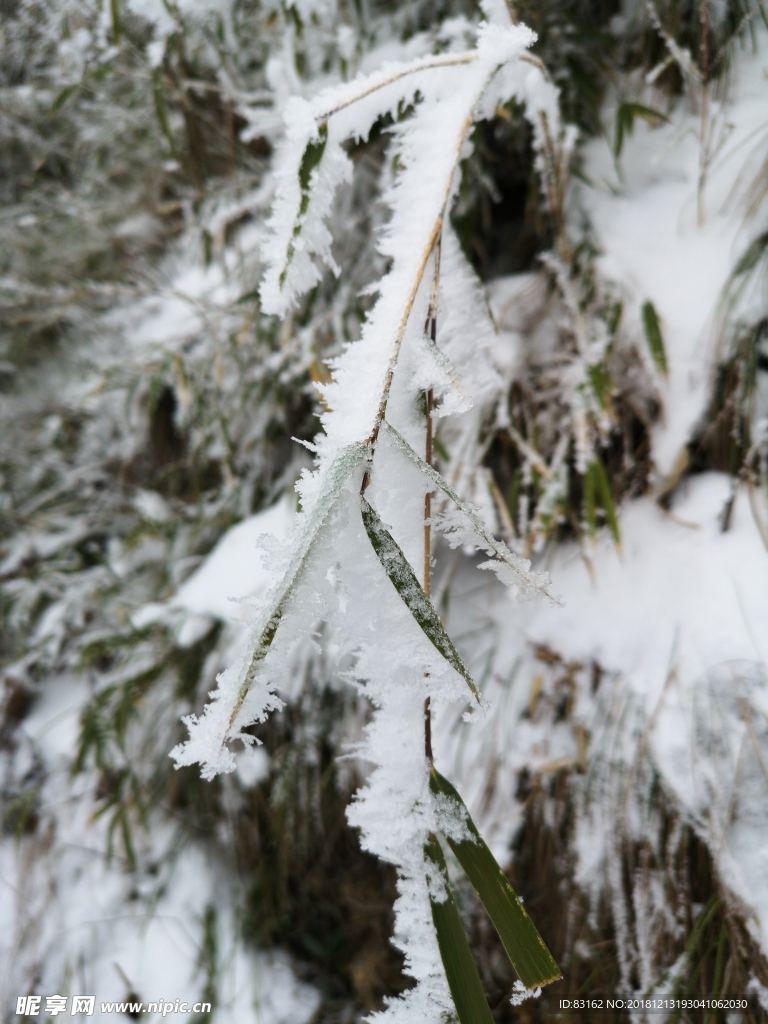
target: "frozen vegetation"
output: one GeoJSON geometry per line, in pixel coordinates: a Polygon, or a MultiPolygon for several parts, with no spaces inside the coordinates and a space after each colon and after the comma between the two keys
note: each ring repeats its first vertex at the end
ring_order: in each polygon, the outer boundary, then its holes
{"type": "MultiPolygon", "coordinates": [[[[747,0],[387,2],[9,0],[0,6],[0,662],[0,1015],[15,1021],[20,996],[77,995],[105,1001],[210,1003],[210,1008],[163,1019],[291,1024],[554,1021],[558,998],[734,996],[747,1001],[740,1015],[714,1010],[708,1021],[768,1020],[768,12],[747,0]]],[[[670,1011],[631,1020],[703,1020],[670,1011]]]]}

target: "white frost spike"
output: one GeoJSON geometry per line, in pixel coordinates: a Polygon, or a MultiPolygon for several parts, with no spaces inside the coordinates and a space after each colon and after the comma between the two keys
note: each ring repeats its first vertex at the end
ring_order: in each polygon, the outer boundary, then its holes
{"type": "Polygon", "coordinates": [[[522,592],[537,591],[556,601],[549,591],[549,576],[531,571],[530,562],[511,551],[503,541],[497,539],[479,517],[475,508],[462,500],[446,480],[431,466],[426,464],[394,427],[386,422],[387,432],[397,449],[412,462],[420,468],[424,475],[454,503],[455,508],[445,512],[436,519],[436,524],[445,534],[452,548],[464,545],[485,550],[491,557],[489,561],[481,564],[479,568],[493,570],[502,582],[510,586],[515,586],[522,592]]]}

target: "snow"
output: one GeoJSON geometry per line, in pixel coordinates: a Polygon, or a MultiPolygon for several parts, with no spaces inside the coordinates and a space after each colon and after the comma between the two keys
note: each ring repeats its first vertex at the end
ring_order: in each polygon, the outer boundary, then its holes
{"type": "Polygon", "coordinates": [[[723,147],[714,155],[704,183],[704,223],[698,222],[697,183],[699,175],[701,120],[682,100],[670,114],[670,123],[652,127],[642,121],[625,141],[621,156],[622,176],[618,177],[612,155],[604,139],[594,139],[585,146],[585,172],[595,187],[583,190],[583,201],[603,252],[598,265],[604,277],[617,283],[631,301],[627,311],[636,336],[642,338],[638,311],[643,301],[650,299],[658,312],[668,353],[669,379],[661,384],[665,417],[654,429],[653,452],[659,490],[672,474],[693,429],[705,411],[718,327],[721,323],[723,290],[734,264],[751,238],[745,212],[744,160],[766,130],[765,67],[768,56],[768,33],[761,26],[756,31],[757,51],[740,53],[731,100],[725,108],[715,109],[711,148],[723,147]]]}
{"type": "Polygon", "coordinates": [[[264,564],[267,551],[264,545],[268,537],[271,542],[284,543],[289,536],[294,518],[294,505],[289,495],[271,507],[247,518],[227,531],[201,565],[178,590],[169,603],[171,609],[180,608],[196,615],[214,617],[222,621],[243,620],[249,613],[249,606],[243,602],[248,598],[262,598],[274,582],[273,572],[264,564]]]}
{"type": "MultiPolygon", "coordinates": [[[[194,1002],[203,998],[204,973],[201,969],[201,927],[207,908],[215,907],[218,956],[214,1019],[246,1021],[255,1024],[303,1024],[311,1019],[319,1003],[319,992],[297,980],[284,954],[247,949],[239,940],[236,910],[241,898],[236,881],[197,844],[175,849],[171,830],[154,814],[149,834],[136,836],[139,870],[129,873],[119,855],[111,863],[104,858],[108,814],[93,822],[88,777],[68,775],[78,740],[78,719],[87,688],[82,678],[48,688],[24,721],[20,752],[38,750],[44,759],[43,812],[52,804],[64,811],[57,819],[55,848],[39,858],[34,836],[0,844],[0,962],[0,1006],[12,1007],[17,995],[31,991],[52,994],[95,994],[97,1010],[101,1001],[124,1001],[132,991],[143,1001],[194,1002]],[[31,954],[39,969],[35,978],[28,976],[26,958],[31,954]]],[[[241,766],[244,777],[254,781],[264,772],[264,758],[257,757],[241,766]]],[[[179,1022],[190,1019],[187,1014],[169,1013],[163,1019],[179,1022]]]]}
{"type": "Polygon", "coordinates": [[[693,678],[725,660],[740,659],[768,661],[768,637],[763,625],[768,619],[768,557],[744,493],[736,497],[731,528],[723,534],[719,519],[731,491],[728,477],[718,474],[706,474],[686,480],[669,516],[648,497],[625,505],[621,518],[623,555],[619,554],[608,536],[602,536],[589,566],[578,548],[569,545],[556,555],[549,569],[565,606],[558,610],[541,601],[515,609],[515,630],[525,643],[548,644],[565,656],[584,661],[596,658],[606,669],[620,671],[628,683],[653,706],[660,696],[669,673],[674,670],[680,677],[693,678]]]}

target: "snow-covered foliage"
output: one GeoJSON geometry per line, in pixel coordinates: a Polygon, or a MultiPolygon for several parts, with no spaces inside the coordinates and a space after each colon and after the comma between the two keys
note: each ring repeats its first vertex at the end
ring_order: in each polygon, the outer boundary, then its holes
{"type": "Polygon", "coordinates": [[[388,3],[18,0],[4,7],[0,27],[0,787],[2,791],[2,1015],[25,993],[95,991],[97,999],[210,998],[213,1021],[439,1020],[454,1010],[438,937],[455,889],[497,1020],[547,1019],[547,994],[749,993],[752,1021],[767,990],[765,566],[768,519],[766,33],[762,3],[564,1],[388,3]],[[529,1003],[472,891],[456,878],[472,820],[516,885],[565,977],[529,1003]],[[460,789],[473,816],[435,790],[430,761],[460,789]]]}

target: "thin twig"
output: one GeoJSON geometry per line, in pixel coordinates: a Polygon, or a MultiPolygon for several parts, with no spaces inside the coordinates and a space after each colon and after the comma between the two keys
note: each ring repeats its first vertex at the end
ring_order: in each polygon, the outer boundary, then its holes
{"type": "Polygon", "coordinates": [[[369,86],[365,89],[323,113],[316,116],[316,120],[320,125],[331,117],[375,92],[405,77],[422,71],[472,63],[479,58],[477,51],[468,51],[457,54],[435,56],[416,64],[412,64],[369,86]]]}
{"type": "MultiPolygon", "coordinates": [[[[439,282],[441,247],[441,235],[438,235],[433,248],[434,253],[433,276],[428,309],[424,329],[424,335],[436,344],[437,309],[439,290],[439,282]]],[[[431,490],[427,488],[424,499],[424,548],[423,579],[424,591],[428,598],[431,596],[431,490]]],[[[432,416],[434,400],[433,389],[426,391],[426,423],[425,462],[431,466],[433,458],[433,427],[432,416]]],[[[429,765],[433,764],[430,696],[426,697],[424,705],[425,752],[429,765]]]]}

